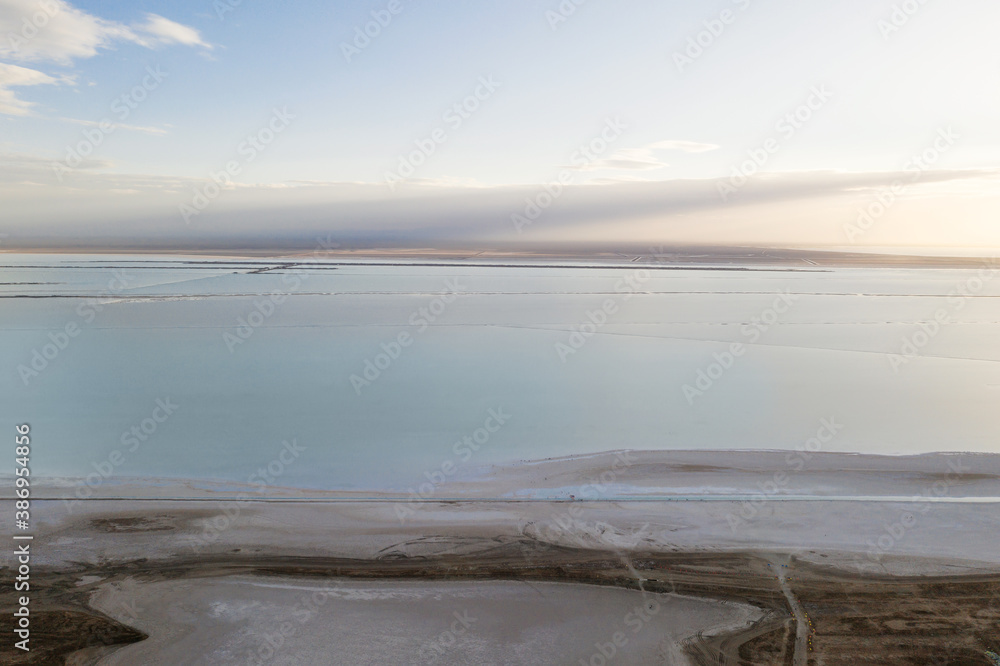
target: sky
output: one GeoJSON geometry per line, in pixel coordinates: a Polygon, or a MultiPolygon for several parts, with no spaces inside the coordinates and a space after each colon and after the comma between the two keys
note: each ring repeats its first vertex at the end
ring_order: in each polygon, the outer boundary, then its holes
{"type": "Polygon", "coordinates": [[[991,0],[842,0],[835,4],[779,0],[652,1],[552,0],[261,2],[257,0],[98,2],[0,0],[0,248],[90,243],[312,243],[317,237],[392,245],[495,247],[561,243],[702,243],[860,248],[893,246],[1000,247],[1000,148],[997,26],[1000,6],[991,0]]]}

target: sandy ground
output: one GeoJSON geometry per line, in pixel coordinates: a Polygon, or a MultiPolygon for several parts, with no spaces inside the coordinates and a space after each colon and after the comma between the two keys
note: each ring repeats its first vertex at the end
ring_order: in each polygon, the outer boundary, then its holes
{"type": "MultiPolygon", "coordinates": [[[[479,488],[468,478],[464,499],[412,502],[405,497],[365,500],[329,493],[312,502],[281,488],[267,495],[194,485],[135,486],[136,499],[35,500],[32,566],[39,641],[52,651],[29,656],[0,654],[5,663],[61,663],[63,654],[74,653],[69,663],[247,663],[248,651],[281,642],[265,663],[587,663],[623,627],[631,631],[626,614],[654,600],[664,609],[615,650],[636,653],[619,663],[695,663],[854,664],[860,655],[892,650],[880,663],[923,664],[921,656],[948,651],[956,664],[985,663],[986,650],[1000,648],[1000,511],[993,501],[997,457],[977,456],[971,471],[949,472],[950,456],[903,458],[831,457],[813,461],[813,486],[799,479],[761,488],[738,501],[718,497],[641,501],[653,482],[676,489],[733,487],[745,491],[785,470],[783,454],[730,454],[714,456],[683,452],[663,461],[641,455],[624,469],[614,467],[615,454],[533,463],[491,472],[479,488]],[[613,501],[496,499],[515,477],[529,488],[583,488],[611,468],[617,489],[640,488],[613,501]],[[434,644],[467,609],[477,624],[434,655],[434,644]],[[319,590],[327,603],[310,611],[305,623],[297,603],[319,590]],[[830,493],[824,499],[796,500],[796,483],[830,493]],[[853,494],[911,499],[844,501],[853,494]],[[287,618],[293,632],[281,638],[279,618],[287,618]]],[[[1,514],[0,527],[11,533],[10,514],[1,514]]]]}
{"type": "Polygon", "coordinates": [[[309,557],[437,556],[476,551],[499,539],[527,538],[544,545],[597,549],[615,553],[642,550],[661,552],[719,552],[756,550],[784,552],[850,570],[877,573],[942,573],[983,568],[1000,570],[1000,508],[997,504],[816,501],[766,501],[759,504],[723,501],[646,502],[472,502],[404,504],[381,502],[230,502],[193,501],[118,501],[82,502],[68,515],[60,502],[36,502],[35,560],[38,566],[65,567],[75,562],[98,563],[138,559],[163,560],[238,552],[309,557]]]}
{"type": "MultiPolygon", "coordinates": [[[[535,663],[536,650],[548,659],[550,643],[575,646],[542,663],[571,663],[578,651],[596,650],[582,663],[603,664],[601,651],[654,650],[620,663],[767,664],[855,665],[877,654],[879,664],[981,664],[1000,642],[1000,576],[996,572],[908,576],[860,575],[779,553],[628,552],[547,547],[530,540],[497,540],[451,555],[404,556],[392,553],[373,559],[272,556],[249,553],[76,565],[70,570],[37,572],[33,582],[36,650],[29,655],[0,649],[5,664],[61,664],[60,657],[73,652],[69,663],[195,663],[206,650],[212,663],[234,659],[244,663],[268,663],[279,656],[288,663],[337,663],[345,646],[377,663],[415,664],[412,651],[438,657],[429,663],[535,663]],[[559,637],[534,645],[535,630],[559,637]],[[529,646],[509,662],[509,645],[529,646]],[[260,649],[259,660],[231,652],[260,649]],[[427,623],[450,613],[451,625],[427,623]],[[467,636],[482,616],[482,632],[467,636]],[[194,654],[181,654],[186,646],[200,646],[194,654]]],[[[12,593],[4,590],[0,599],[6,605],[12,593]]]]}
{"type": "MultiPolygon", "coordinates": [[[[440,486],[435,494],[467,496],[490,492],[500,496],[568,497],[571,492],[579,498],[616,496],[705,495],[761,495],[771,497],[803,495],[822,496],[935,496],[941,488],[937,483],[944,483],[942,497],[1000,496],[1000,454],[944,453],[909,456],[889,456],[818,452],[807,449],[823,447],[819,436],[804,443],[801,451],[618,451],[578,457],[557,458],[482,468],[468,478],[440,486]]],[[[833,429],[843,427],[838,421],[827,419],[833,429]]],[[[830,432],[820,425],[818,434],[825,437],[830,432]]]]}
{"type": "MultiPolygon", "coordinates": [[[[903,573],[944,573],[933,560],[999,564],[1000,503],[1000,454],[943,454],[899,457],[817,453],[802,461],[803,452],[679,452],[620,452],[482,468],[416,495],[384,492],[346,493],[276,487],[252,488],[218,484],[131,480],[96,486],[90,500],[78,500],[77,485],[67,480],[38,479],[33,488],[37,564],[61,568],[71,562],[112,562],[138,558],[156,559],[237,551],[304,556],[374,558],[393,551],[400,555],[445,555],[496,537],[531,539],[552,545],[610,550],[697,551],[766,550],[819,558],[852,570],[903,573]]],[[[12,530],[10,513],[0,515],[0,528],[12,530]]]]}
{"type": "MultiPolygon", "coordinates": [[[[76,505],[79,498],[214,499],[231,496],[262,498],[322,498],[344,500],[364,498],[530,498],[567,499],[574,494],[580,499],[704,495],[760,495],[766,498],[803,495],[839,497],[849,496],[1000,497],[1000,454],[968,453],[942,453],[907,456],[890,456],[806,451],[806,445],[823,446],[819,441],[805,443],[800,451],[617,451],[581,456],[544,459],[461,469],[441,483],[396,490],[381,488],[352,491],[332,491],[320,489],[183,480],[113,477],[87,487],[85,478],[36,478],[35,497],[63,498],[76,505]]],[[[0,476],[0,497],[13,498],[12,476],[0,476]]]]}

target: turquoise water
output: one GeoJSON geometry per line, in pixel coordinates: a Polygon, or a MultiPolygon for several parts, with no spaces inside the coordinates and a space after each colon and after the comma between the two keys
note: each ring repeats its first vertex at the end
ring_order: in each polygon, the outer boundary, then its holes
{"type": "Polygon", "coordinates": [[[321,489],[402,489],[418,484],[444,467],[455,478],[490,464],[620,449],[796,449],[815,436],[824,418],[842,425],[822,450],[897,454],[936,451],[1000,451],[1000,422],[994,417],[1000,396],[1000,282],[990,271],[885,269],[667,270],[574,266],[364,265],[334,260],[288,267],[290,260],[28,255],[0,255],[0,395],[4,428],[31,423],[33,476],[84,476],[97,472],[108,482],[136,476],[245,481],[282,459],[276,484],[321,489]]]}

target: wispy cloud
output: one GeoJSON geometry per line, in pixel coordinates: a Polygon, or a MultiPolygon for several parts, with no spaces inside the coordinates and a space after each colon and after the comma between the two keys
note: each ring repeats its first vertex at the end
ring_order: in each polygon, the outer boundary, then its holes
{"type": "MultiPolygon", "coordinates": [[[[52,168],[53,160],[35,156],[20,154],[0,154],[0,185],[19,182],[19,178],[29,176],[35,179],[31,182],[37,182],[49,186],[53,185],[52,174],[52,168]]],[[[105,169],[114,165],[109,161],[86,158],[82,159],[78,169],[105,169]]]]}
{"type": "Polygon", "coordinates": [[[688,153],[699,153],[718,149],[718,145],[682,140],[663,140],[638,148],[621,149],[606,158],[595,160],[587,164],[574,166],[569,168],[581,171],[616,170],[636,170],[643,171],[660,169],[671,166],[657,156],[657,152],[678,151],[688,153]]]}
{"type": "Polygon", "coordinates": [[[104,20],[77,9],[62,0],[0,0],[0,34],[5,36],[0,41],[0,57],[25,62],[52,62],[68,66],[73,60],[93,57],[100,48],[106,48],[116,41],[134,39],[134,35],[130,29],[119,23],[104,20]]]}
{"type": "MultiPolygon", "coordinates": [[[[0,0],[0,58],[23,63],[49,63],[70,67],[76,60],[94,57],[101,49],[112,48],[117,42],[128,42],[151,48],[176,44],[210,50],[213,46],[205,41],[197,30],[155,14],[146,14],[144,20],[131,25],[105,20],[74,7],[63,0],[0,0]]],[[[11,87],[47,84],[72,83],[72,77],[54,77],[33,69],[0,63],[0,114],[25,116],[31,113],[32,103],[18,98],[11,87]]]]}
{"type": "Polygon", "coordinates": [[[674,151],[678,151],[692,153],[698,153],[711,151],[720,148],[715,144],[703,143],[691,141],[679,140],[666,140],[650,144],[647,148],[655,150],[674,151]]]}
{"type": "Polygon", "coordinates": [[[199,47],[210,50],[214,47],[203,40],[199,32],[191,27],[180,24],[155,14],[146,14],[146,22],[133,27],[136,36],[134,41],[148,47],[153,48],[162,45],[179,44],[192,47],[199,47]]]}
{"type": "Polygon", "coordinates": [[[155,14],[146,14],[144,21],[129,25],[102,19],[74,7],[63,0],[0,0],[0,47],[0,57],[23,62],[51,62],[69,66],[74,60],[94,57],[99,49],[112,47],[116,42],[131,42],[150,48],[163,45],[176,44],[211,49],[212,45],[204,41],[197,30],[155,14]]]}
{"type": "Polygon", "coordinates": [[[53,77],[36,70],[10,64],[0,63],[0,114],[14,115],[19,116],[29,115],[33,103],[18,98],[10,88],[63,83],[68,81],[66,77],[53,77]]]}
{"type": "MultiPolygon", "coordinates": [[[[167,134],[167,129],[148,126],[140,126],[121,123],[112,123],[116,129],[123,129],[155,135],[163,135],[167,134]]],[[[57,119],[66,122],[84,126],[101,127],[108,121],[93,121],[62,117],[57,119]]]]}
{"type": "MultiPolygon", "coordinates": [[[[506,221],[539,186],[448,186],[443,183],[406,183],[391,197],[379,183],[291,182],[282,187],[271,184],[240,184],[208,211],[195,231],[183,223],[177,209],[204,180],[114,173],[100,168],[77,170],[70,182],[58,183],[48,162],[36,158],[0,155],[0,195],[4,200],[9,229],[21,240],[40,234],[69,239],[76,228],[108,238],[200,241],[203,237],[238,244],[264,238],[285,243],[312,237],[317,231],[336,232],[339,237],[391,243],[491,245],[589,239],[673,239],[679,242],[787,242],[843,244],[843,224],[855,219],[858,208],[904,173],[815,171],[763,174],[746,187],[738,201],[725,204],[717,196],[718,179],[676,179],[639,182],[605,179],[571,186],[525,238],[512,233],[506,221]],[[24,181],[41,184],[28,191],[24,181]]],[[[872,235],[872,244],[939,242],[941,238],[978,238],[1000,244],[1000,232],[986,225],[1000,210],[1000,169],[937,170],[926,173],[872,235]],[[978,193],[977,204],[964,209],[960,223],[952,223],[955,187],[978,193]]]]}

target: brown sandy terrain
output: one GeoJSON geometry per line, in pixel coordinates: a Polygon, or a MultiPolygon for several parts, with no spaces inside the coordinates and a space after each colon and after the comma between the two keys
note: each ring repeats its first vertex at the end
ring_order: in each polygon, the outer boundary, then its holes
{"type": "MultiPolygon", "coordinates": [[[[575,608],[602,639],[621,618],[607,613],[605,592],[655,594],[675,609],[658,617],[658,629],[642,634],[668,646],[657,663],[677,663],[682,653],[694,664],[907,664],[996,665],[986,652],[1000,650],[1000,563],[997,559],[996,460],[986,455],[965,462],[975,470],[952,484],[950,502],[852,501],[764,501],[751,516],[740,501],[602,501],[473,499],[475,495],[500,496],[515,476],[528,487],[575,487],[593,471],[609,467],[602,455],[578,461],[546,461],[519,466],[509,480],[503,470],[487,475],[487,487],[470,486],[469,499],[408,503],[405,499],[341,497],[252,496],[243,501],[230,491],[149,483],[115,487],[136,497],[84,501],[36,500],[37,519],[32,552],[32,653],[15,652],[11,644],[0,645],[0,664],[133,663],[135,648],[121,649],[148,637],[149,663],[173,663],[155,649],[174,639],[189,646],[219,647],[198,621],[222,623],[206,606],[280,608],[290,586],[358,585],[392,596],[391,588],[414,586],[433,596],[459,584],[478,591],[484,581],[516,581],[520,587],[560,584],[568,598],[590,600],[573,604],[550,602],[560,613],[575,608]],[[680,610],[706,604],[718,622],[680,610]],[[886,540],[891,527],[892,542],[876,553],[871,546],[886,540]],[[187,620],[171,623],[173,609],[187,620]],[[176,605],[158,602],[161,592],[176,605]],[[198,592],[188,605],[186,590],[198,592]]],[[[816,461],[815,475],[802,482],[805,488],[841,489],[845,494],[873,492],[880,480],[891,495],[912,493],[930,483],[944,462],[933,457],[863,460],[831,454],[816,461]]],[[[695,451],[671,454],[672,463],[686,466],[676,485],[750,489],[774,467],[773,454],[727,454],[727,468],[704,464],[695,451]]],[[[619,481],[643,488],[675,476],[641,453],[619,481]]],[[[477,641],[503,645],[511,625],[528,621],[521,613],[501,613],[477,641]]],[[[259,610],[226,625],[253,642],[259,621],[259,610]]],[[[342,617],[385,619],[377,603],[344,609],[342,617]]],[[[323,649],[329,640],[320,623],[312,627],[310,650],[323,649]]],[[[566,640],[566,625],[543,621],[539,630],[566,640]]],[[[418,604],[391,616],[424,619],[424,605],[418,604]]],[[[0,591],[4,608],[16,605],[11,586],[0,591]]],[[[521,644],[538,664],[537,638],[521,644]]],[[[10,634],[10,615],[6,612],[0,630],[10,634]]],[[[277,665],[299,657],[290,650],[277,665]]],[[[522,659],[483,663],[530,663],[522,659]]],[[[67,486],[50,484],[52,493],[67,486]]]]}
{"type": "MultiPolygon", "coordinates": [[[[696,664],[793,664],[796,624],[775,572],[774,556],[766,553],[634,553],[626,558],[606,551],[563,548],[524,539],[484,539],[461,555],[406,556],[410,544],[402,544],[373,559],[272,556],[237,552],[203,557],[177,557],[169,563],[143,560],[36,572],[33,578],[34,629],[31,654],[15,653],[8,644],[0,647],[0,660],[10,664],[57,664],[76,651],[73,663],[94,663],[103,646],[129,644],[146,636],[88,607],[89,597],[101,586],[130,578],[149,581],[238,575],[368,579],[553,581],[602,585],[747,603],[766,611],[763,619],[749,629],[713,637],[693,636],[686,650],[696,664]]],[[[1000,648],[1000,575],[912,576],[861,576],[787,557],[787,583],[809,616],[808,664],[991,664],[984,652],[1000,648]]],[[[6,588],[0,595],[6,608],[13,605],[13,592],[6,588]]]]}

